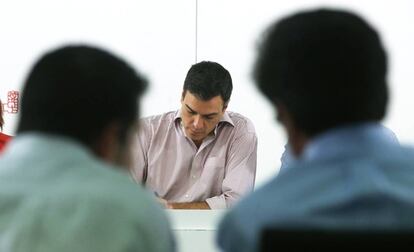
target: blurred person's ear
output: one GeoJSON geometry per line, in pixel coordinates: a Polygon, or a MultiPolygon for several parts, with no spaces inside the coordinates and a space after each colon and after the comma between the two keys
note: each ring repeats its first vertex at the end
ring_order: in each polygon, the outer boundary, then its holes
{"type": "Polygon", "coordinates": [[[130,132],[127,133],[126,139],[121,139],[123,132],[120,130],[125,130],[120,124],[116,122],[111,122],[108,126],[104,128],[100,137],[96,142],[93,148],[94,153],[101,159],[105,162],[117,165],[122,167],[127,170],[130,160],[130,132]]]}
{"type": "Polygon", "coordinates": [[[277,113],[277,121],[282,125],[285,130],[286,134],[287,134],[288,142],[291,147],[293,154],[297,157],[301,155],[304,148],[309,139],[305,132],[298,128],[291,114],[287,108],[283,103],[277,102],[275,105],[277,113]]]}

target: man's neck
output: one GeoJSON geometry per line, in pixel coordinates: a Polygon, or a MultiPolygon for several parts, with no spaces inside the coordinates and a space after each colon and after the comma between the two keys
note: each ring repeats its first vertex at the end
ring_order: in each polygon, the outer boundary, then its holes
{"type": "Polygon", "coordinates": [[[196,145],[197,149],[200,147],[203,141],[204,140],[196,140],[198,141],[193,140],[193,143],[196,145]]]}
{"type": "Polygon", "coordinates": [[[296,157],[299,157],[303,152],[309,140],[309,137],[305,134],[302,132],[295,130],[292,131],[288,133],[289,141],[290,146],[293,153],[296,157]]]}

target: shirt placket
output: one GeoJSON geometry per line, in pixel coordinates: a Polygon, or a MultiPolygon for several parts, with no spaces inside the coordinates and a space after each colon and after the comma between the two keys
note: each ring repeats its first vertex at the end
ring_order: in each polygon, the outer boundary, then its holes
{"type": "MultiPolygon", "coordinates": [[[[203,157],[203,153],[205,153],[205,150],[215,138],[214,136],[209,136],[201,145],[196,152],[191,164],[190,177],[190,185],[191,190],[185,195],[183,196],[188,200],[193,200],[194,197],[199,194],[197,191],[197,183],[198,183],[201,176],[202,168],[203,157]]],[[[195,144],[193,143],[195,148],[196,148],[195,144]]]]}

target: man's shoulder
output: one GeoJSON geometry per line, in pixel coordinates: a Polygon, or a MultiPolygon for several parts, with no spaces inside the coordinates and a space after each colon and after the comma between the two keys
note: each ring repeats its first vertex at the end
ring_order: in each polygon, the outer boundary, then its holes
{"type": "Polygon", "coordinates": [[[7,190],[7,195],[4,195],[3,201],[22,201],[35,204],[40,212],[44,205],[50,209],[82,209],[89,212],[98,211],[101,209],[120,212],[120,216],[124,216],[132,221],[144,217],[147,212],[154,212],[154,216],[161,215],[162,211],[146,189],[132,181],[126,171],[122,171],[120,167],[116,167],[97,160],[84,160],[78,163],[75,159],[69,166],[67,158],[60,161],[54,162],[52,167],[41,166],[37,164],[33,166],[37,172],[31,171],[27,172],[26,174],[22,173],[21,165],[13,165],[12,168],[2,172],[0,177],[2,190],[7,190]],[[30,198],[30,202],[26,200],[30,198]]]}
{"type": "MultiPolygon", "coordinates": [[[[244,198],[233,208],[222,223],[222,233],[229,233],[237,231],[251,245],[258,241],[259,231],[268,225],[290,225],[304,222],[313,217],[313,212],[324,212],[329,213],[330,209],[339,209],[339,202],[344,205],[352,203],[354,199],[366,197],[379,201],[384,200],[384,194],[397,202],[412,201],[414,197],[398,198],[402,191],[406,195],[414,195],[414,187],[411,180],[405,178],[414,177],[414,149],[410,147],[401,147],[395,146],[395,151],[390,151],[388,155],[381,155],[353,157],[340,157],[333,159],[314,162],[298,162],[279,174],[244,198]],[[389,184],[396,185],[389,188],[389,184]]],[[[344,217],[336,216],[337,220],[348,220],[344,217]]],[[[361,204],[361,209],[370,205],[361,204]]],[[[225,246],[227,241],[222,241],[221,245],[225,246]]],[[[403,202],[401,206],[395,206],[395,210],[403,206],[403,202]]]]}
{"type": "MultiPolygon", "coordinates": [[[[410,164],[413,159],[414,161],[414,147],[409,145],[401,145],[399,151],[398,150],[399,155],[399,159],[400,158],[404,160],[410,160],[410,164]]],[[[414,162],[411,163],[414,165],[414,162]]]]}
{"type": "MultiPolygon", "coordinates": [[[[383,181],[385,180],[389,183],[395,184],[400,190],[404,190],[410,194],[414,194],[414,186],[404,178],[414,176],[414,149],[410,147],[399,146],[395,144],[392,148],[376,149],[368,149],[363,152],[356,152],[346,153],[343,155],[325,159],[309,161],[300,161],[281,172],[275,180],[275,184],[267,186],[266,190],[276,193],[282,192],[291,197],[303,197],[311,192],[315,195],[322,197],[336,194],[341,195],[345,192],[344,188],[348,188],[347,193],[354,195],[362,195],[367,192],[367,185],[372,185],[369,189],[372,195],[382,194],[386,189],[390,195],[399,195],[393,191],[394,187],[384,187],[383,181]],[[323,185],[331,189],[319,191],[318,185],[323,185]]],[[[287,198],[282,195],[278,195],[282,200],[287,198]]],[[[307,196],[309,200],[312,197],[307,196]]]]}
{"type": "Polygon", "coordinates": [[[162,210],[157,203],[146,189],[140,185],[134,182],[122,168],[103,163],[98,162],[87,167],[81,167],[85,169],[91,168],[90,172],[75,174],[67,181],[68,187],[62,188],[61,195],[57,192],[53,194],[57,201],[61,202],[58,198],[62,199],[70,205],[77,205],[80,209],[84,209],[89,212],[97,212],[101,209],[114,213],[118,213],[119,218],[124,220],[128,219],[133,224],[142,223],[147,223],[155,221],[167,224],[162,210]],[[76,177],[82,177],[83,178],[76,181],[76,177]],[[152,213],[149,218],[148,213],[152,213]],[[70,188],[71,183],[73,188],[70,188]]]}
{"type": "Polygon", "coordinates": [[[251,120],[247,117],[239,113],[231,111],[226,111],[226,113],[230,121],[235,128],[236,129],[242,131],[246,133],[254,133],[255,135],[255,129],[253,124],[251,120]]]}
{"type": "MultiPolygon", "coordinates": [[[[79,232],[86,239],[100,240],[103,244],[93,244],[90,248],[94,251],[103,251],[107,245],[110,250],[118,250],[128,244],[137,248],[146,249],[148,245],[156,247],[157,243],[139,245],[139,241],[159,233],[160,240],[165,243],[170,238],[167,230],[169,226],[168,221],[154,200],[143,189],[129,181],[126,175],[102,171],[93,177],[87,174],[71,175],[67,174],[69,178],[65,180],[61,178],[59,183],[52,181],[45,181],[44,185],[31,186],[26,189],[24,195],[16,191],[13,199],[9,197],[9,202],[18,200],[22,204],[13,204],[17,207],[12,211],[16,212],[11,221],[19,223],[22,218],[27,221],[16,228],[17,235],[21,236],[31,231],[35,230],[41,234],[41,238],[38,242],[53,242],[60,235],[51,227],[72,227],[65,231],[65,236],[72,241],[80,241],[79,232]],[[36,223],[40,222],[46,224],[41,226],[36,223]]],[[[60,248],[66,244],[52,243],[60,248]]],[[[98,167],[105,171],[107,167],[98,167]]],[[[78,247],[85,246],[80,242],[78,247]]],[[[57,251],[70,251],[61,249],[57,251]]],[[[82,167],[86,170],[90,167],[82,167]]]]}
{"type": "Polygon", "coordinates": [[[372,166],[378,169],[385,169],[391,166],[397,165],[396,171],[401,168],[408,167],[412,170],[414,174],[414,148],[410,146],[405,145],[401,145],[395,142],[388,144],[384,144],[384,146],[373,146],[371,149],[367,148],[361,151],[356,157],[350,156],[345,156],[341,158],[335,159],[325,165],[334,165],[337,163],[339,166],[344,163],[350,166],[362,167],[363,166],[372,166]]]}
{"type": "Polygon", "coordinates": [[[165,130],[169,128],[178,116],[178,111],[170,111],[165,113],[161,114],[144,117],[140,119],[140,131],[148,133],[153,132],[151,133],[156,132],[161,129],[165,130]]]}
{"type": "Polygon", "coordinates": [[[80,186],[84,186],[84,191],[89,191],[91,196],[97,197],[103,200],[109,199],[110,200],[116,200],[115,198],[128,203],[128,198],[134,196],[138,201],[142,198],[143,201],[149,200],[147,193],[143,187],[135,183],[128,175],[124,168],[101,162],[97,162],[94,164],[90,164],[89,167],[95,166],[92,170],[83,174],[84,178],[88,178],[89,182],[82,183],[80,186]],[[100,193],[99,190],[105,190],[106,197],[99,196],[100,193]],[[99,189],[106,184],[111,186],[109,187],[99,189]]]}
{"type": "Polygon", "coordinates": [[[161,122],[165,122],[167,121],[169,122],[174,121],[178,113],[178,111],[171,111],[164,113],[155,115],[147,116],[140,119],[140,122],[148,124],[157,124],[161,122]]]}

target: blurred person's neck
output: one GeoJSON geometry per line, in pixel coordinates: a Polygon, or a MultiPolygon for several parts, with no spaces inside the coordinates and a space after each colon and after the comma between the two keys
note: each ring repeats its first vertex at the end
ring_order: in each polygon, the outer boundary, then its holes
{"type": "Polygon", "coordinates": [[[290,113],[283,104],[277,104],[276,106],[278,114],[277,119],[284,127],[287,134],[288,142],[290,146],[292,153],[296,158],[300,157],[302,153],[310,139],[305,133],[297,127],[294,122],[290,113]]]}
{"type": "Polygon", "coordinates": [[[309,137],[308,137],[302,132],[296,129],[290,130],[287,129],[288,133],[289,144],[290,144],[292,152],[295,157],[300,157],[302,154],[306,146],[309,141],[309,137]]]}
{"type": "Polygon", "coordinates": [[[128,134],[127,138],[124,143],[120,138],[121,132],[121,126],[117,123],[111,123],[104,129],[100,136],[92,147],[93,151],[97,157],[106,162],[127,169],[129,165],[130,159],[130,141],[129,141],[132,136],[128,134]]]}

